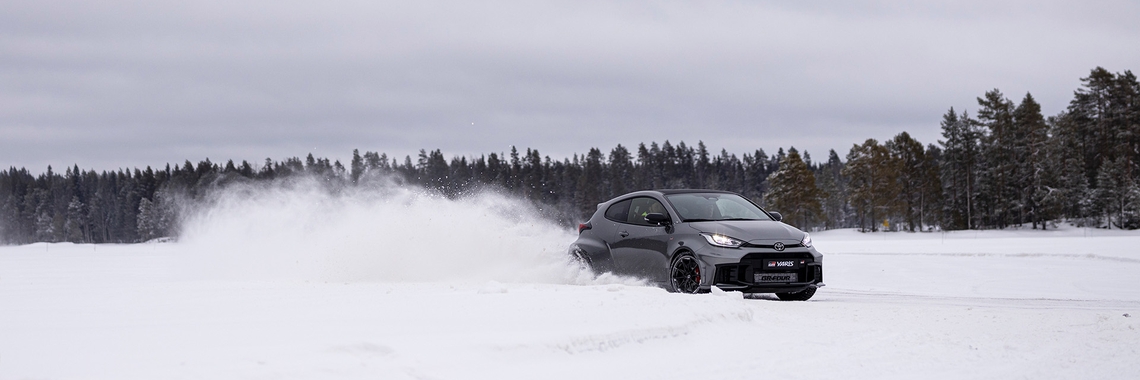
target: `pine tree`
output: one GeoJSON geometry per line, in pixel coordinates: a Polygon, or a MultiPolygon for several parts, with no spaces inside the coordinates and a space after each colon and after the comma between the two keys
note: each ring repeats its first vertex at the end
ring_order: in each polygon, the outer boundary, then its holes
{"type": "Polygon", "coordinates": [[[774,210],[783,212],[786,216],[785,220],[805,229],[813,222],[820,219],[822,215],[820,200],[822,194],[816,185],[815,177],[810,168],[803,160],[795,148],[791,148],[788,154],[780,164],[780,168],[769,177],[768,181],[771,187],[766,196],[769,207],[774,210]]]}
{"type": "Polygon", "coordinates": [[[986,128],[986,133],[982,135],[980,149],[982,153],[978,177],[978,204],[983,225],[1004,228],[1013,222],[1016,209],[1020,206],[1017,202],[1016,161],[1015,147],[1018,145],[1013,120],[1013,105],[999,90],[995,89],[986,93],[984,97],[977,99],[979,104],[978,119],[982,127],[986,128]]]}
{"type": "Polygon", "coordinates": [[[696,154],[692,147],[688,146],[682,141],[677,144],[675,149],[677,158],[675,175],[677,176],[675,183],[675,187],[680,188],[691,188],[695,187],[696,182],[695,162],[696,164],[696,154]]]}
{"type": "Polygon", "coordinates": [[[1140,217],[1136,206],[1139,201],[1136,196],[1140,195],[1140,186],[1137,185],[1134,166],[1125,156],[1121,155],[1114,160],[1100,166],[1097,181],[1100,186],[1097,190],[1099,204],[1104,208],[1108,227],[1114,226],[1124,229],[1133,229],[1140,228],[1140,217]]]}
{"type": "Polygon", "coordinates": [[[436,149],[427,154],[421,149],[421,168],[422,184],[426,187],[439,191],[445,194],[451,194],[451,189],[448,188],[449,176],[449,166],[441,151],[442,150],[436,149]]]}
{"type": "Polygon", "coordinates": [[[507,176],[506,188],[512,190],[518,188],[520,185],[521,162],[518,149],[512,144],[510,154],[510,161],[509,172],[507,176]]]}
{"type": "Polygon", "coordinates": [[[238,172],[242,177],[250,179],[254,178],[255,176],[254,170],[251,164],[247,161],[243,160],[238,170],[238,172]]]}
{"type": "Polygon", "coordinates": [[[896,213],[897,206],[895,201],[899,192],[897,182],[898,164],[891,156],[888,149],[873,139],[868,139],[861,145],[854,145],[847,156],[847,164],[842,173],[849,178],[849,194],[851,204],[859,216],[860,229],[867,230],[868,222],[871,231],[877,231],[881,221],[884,226],[890,225],[889,218],[896,213]]]}
{"type": "Polygon", "coordinates": [[[816,183],[821,193],[822,218],[825,229],[843,228],[846,222],[846,195],[839,182],[839,173],[843,165],[835,151],[830,149],[828,162],[821,165],[815,174],[816,183]]]}
{"type": "Polygon", "coordinates": [[[449,168],[450,175],[449,176],[450,180],[447,185],[453,196],[466,192],[472,185],[472,169],[465,157],[453,157],[450,163],[449,168]]]}
{"type": "Polygon", "coordinates": [[[1078,226],[1086,226],[1096,210],[1095,200],[1088,176],[1085,172],[1087,166],[1084,161],[1087,155],[1081,148],[1086,143],[1081,126],[1071,114],[1066,112],[1048,119],[1051,137],[1048,143],[1050,173],[1056,173],[1054,182],[1055,186],[1047,197],[1049,204],[1059,209],[1059,214],[1075,221],[1078,226]]]}
{"type": "Polygon", "coordinates": [[[139,213],[137,220],[137,230],[140,240],[147,241],[155,238],[159,236],[156,226],[156,215],[153,204],[149,199],[144,198],[140,200],[139,213]]]}
{"type": "Polygon", "coordinates": [[[1049,158],[1047,146],[1048,138],[1048,127],[1041,112],[1040,106],[1028,92],[1025,97],[1014,111],[1014,126],[1019,135],[1017,150],[1015,150],[1016,180],[1018,195],[1023,206],[1020,211],[1019,223],[1029,220],[1035,230],[1039,224],[1044,228],[1044,223],[1052,216],[1042,206],[1044,199],[1049,193],[1046,180],[1049,158]]]}
{"type": "Polygon", "coordinates": [[[365,165],[364,160],[359,153],[360,150],[354,149],[352,153],[352,158],[350,164],[350,169],[351,183],[355,184],[358,183],[365,170],[365,165]]]}
{"type": "Polygon", "coordinates": [[[654,183],[655,173],[658,172],[656,158],[649,150],[644,143],[639,143],[638,147],[637,160],[635,167],[634,179],[636,183],[636,188],[643,189],[650,189],[657,188],[654,183]]]}
{"type": "Polygon", "coordinates": [[[609,193],[610,196],[616,196],[627,193],[636,189],[638,185],[634,179],[634,167],[630,153],[623,145],[619,144],[610,152],[609,159],[609,182],[610,186],[609,193]]]}
{"type": "Polygon", "coordinates": [[[584,218],[588,218],[596,209],[597,204],[604,201],[602,191],[604,175],[603,168],[603,155],[599,149],[595,148],[591,148],[586,156],[581,175],[577,183],[577,197],[576,202],[577,206],[578,216],[584,218]]]}
{"type": "MultiPolygon", "coordinates": [[[[46,188],[40,187],[35,189],[26,196],[25,203],[25,209],[29,214],[27,218],[34,226],[34,230],[32,240],[38,242],[56,242],[52,207],[51,206],[50,192],[46,188]]],[[[50,178],[50,165],[48,178],[50,178]]]]}
{"type": "MultiPolygon", "coordinates": [[[[768,169],[768,156],[764,153],[763,149],[758,149],[752,154],[745,153],[742,161],[743,177],[742,181],[744,189],[741,194],[762,205],[766,205],[764,198],[768,189],[767,179],[771,173],[768,169]]],[[[700,188],[707,188],[703,184],[700,188]]]]}
{"type": "Polygon", "coordinates": [[[959,116],[952,107],[944,116],[941,124],[943,140],[938,141],[942,148],[942,162],[940,173],[943,188],[944,212],[943,229],[970,229],[976,226],[974,222],[976,210],[974,202],[977,191],[977,175],[980,152],[979,141],[982,134],[975,121],[964,112],[959,116]]]}
{"type": "Polygon", "coordinates": [[[522,196],[533,201],[538,202],[542,200],[545,193],[544,188],[545,169],[542,164],[542,160],[537,150],[527,149],[520,171],[521,181],[521,190],[522,196]]]}
{"type": "Polygon", "coordinates": [[[658,161],[661,167],[660,177],[662,186],[659,188],[677,188],[684,187],[679,176],[677,151],[667,139],[663,144],[658,154],[658,161]]]}
{"type": "Polygon", "coordinates": [[[896,203],[908,230],[914,233],[916,226],[920,231],[922,228],[922,212],[924,193],[924,187],[927,173],[925,169],[926,157],[924,149],[921,143],[914,139],[907,132],[903,132],[888,141],[885,145],[898,167],[895,186],[899,189],[896,203]]]}
{"type": "Polygon", "coordinates": [[[87,208],[85,204],[81,202],[78,196],[73,196],[68,204],[66,218],[63,230],[64,241],[80,243],[84,243],[88,242],[87,235],[87,208]]]}
{"type": "Polygon", "coordinates": [[[1118,74],[1114,94],[1120,114],[1119,129],[1117,135],[1117,147],[1119,154],[1126,156],[1128,160],[1134,164],[1140,164],[1140,82],[1131,71],[1126,71],[1122,74],[1118,74]]]}
{"type": "MultiPolygon", "coordinates": [[[[709,152],[703,141],[698,141],[698,146],[696,152],[695,173],[694,177],[695,181],[695,186],[698,188],[705,188],[710,174],[711,164],[709,152]]],[[[767,173],[764,173],[764,177],[767,178],[767,173]]]]}

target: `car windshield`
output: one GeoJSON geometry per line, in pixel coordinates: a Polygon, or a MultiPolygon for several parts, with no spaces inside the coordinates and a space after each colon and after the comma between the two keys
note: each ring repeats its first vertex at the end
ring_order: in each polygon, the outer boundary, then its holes
{"type": "Polygon", "coordinates": [[[771,220],[766,213],[747,200],[735,194],[717,193],[683,193],[666,195],[666,197],[684,221],[710,221],[733,220],[771,220]]]}

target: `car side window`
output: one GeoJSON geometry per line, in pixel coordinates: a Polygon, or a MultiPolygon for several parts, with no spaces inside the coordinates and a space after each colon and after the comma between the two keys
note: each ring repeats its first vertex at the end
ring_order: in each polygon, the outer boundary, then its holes
{"type": "Polygon", "coordinates": [[[605,213],[605,218],[613,221],[626,223],[629,208],[632,200],[625,200],[614,204],[609,207],[605,213]]]}
{"type": "Polygon", "coordinates": [[[644,225],[654,225],[645,221],[645,216],[651,213],[660,213],[668,216],[669,214],[661,203],[656,199],[648,197],[638,197],[631,200],[627,217],[626,222],[631,224],[644,225]]]}

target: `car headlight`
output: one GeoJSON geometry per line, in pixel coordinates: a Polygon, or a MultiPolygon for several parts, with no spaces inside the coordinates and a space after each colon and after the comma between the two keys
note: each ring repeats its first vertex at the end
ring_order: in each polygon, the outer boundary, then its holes
{"type": "Polygon", "coordinates": [[[723,235],[719,234],[702,233],[701,236],[703,236],[708,243],[715,246],[731,248],[736,248],[740,246],[745,243],[744,241],[723,235]]]}
{"type": "Polygon", "coordinates": [[[805,237],[801,240],[801,244],[805,247],[812,247],[812,240],[809,233],[805,233],[805,237]]]}

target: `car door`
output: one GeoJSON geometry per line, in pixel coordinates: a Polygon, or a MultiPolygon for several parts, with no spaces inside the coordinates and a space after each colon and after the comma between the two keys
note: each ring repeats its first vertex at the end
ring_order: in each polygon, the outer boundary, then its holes
{"type": "Polygon", "coordinates": [[[631,200],[627,199],[611,204],[605,211],[602,219],[592,220],[593,225],[592,230],[596,231],[607,248],[604,252],[599,252],[591,256],[593,268],[599,273],[610,272],[618,274],[623,274],[620,268],[618,268],[614,259],[613,247],[618,239],[618,231],[624,229],[628,216],[628,212],[631,200]]]}
{"type": "Polygon", "coordinates": [[[638,197],[631,199],[625,222],[617,224],[615,234],[611,248],[615,264],[619,272],[636,276],[659,282],[665,282],[668,276],[668,243],[670,239],[672,230],[664,226],[652,225],[644,220],[644,216],[651,212],[658,212],[669,215],[660,201],[651,197],[638,197]]]}

